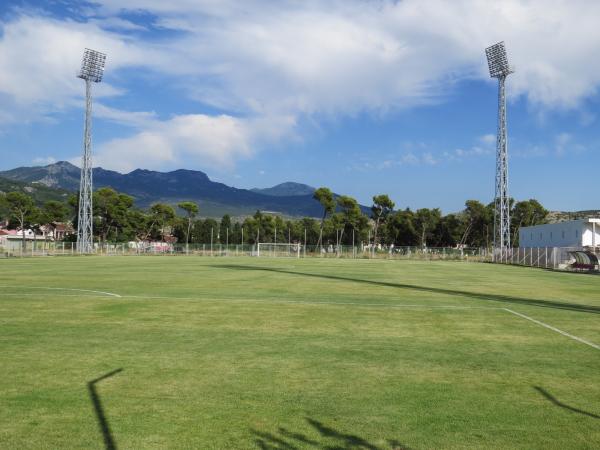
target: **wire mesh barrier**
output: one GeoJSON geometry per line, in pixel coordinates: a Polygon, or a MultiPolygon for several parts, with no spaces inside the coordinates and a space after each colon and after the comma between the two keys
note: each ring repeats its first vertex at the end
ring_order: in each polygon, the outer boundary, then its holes
{"type": "Polygon", "coordinates": [[[374,259],[403,259],[426,260],[452,260],[475,261],[485,261],[488,257],[486,250],[479,248],[465,248],[459,249],[451,247],[431,247],[385,246],[338,246],[332,245],[324,246],[308,245],[303,251],[305,256],[328,258],[351,258],[374,259]]]}
{"type": "Polygon", "coordinates": [[[496,249],[492,255],[492,261],[496,263],[505,264],[544,268],[558,270],[593,271],[600,270],[597,262],[597,258],[600,252],[589,249],[584,249],[580,247],[531,247],[529,248],[520,248],[496,249]]]}
{"type": "MultiPolygon", "coordinates": [[[[433,248],[385,246],[305,245],[301,243],[279,243],[239,244],[177,244],[158,242],[130,242],[128,243],[94,243],[91,254],[111,256],[124,255],[181,255],[219,257],[234,256],[263,257],[324,258],[388,259],[437,260],[478,261],[490,261],[490,255],[485,249],[475,248],[433,248]]],[[[64,256],[77,255],[77,244],[72,242],[26,241],[24,245],[22,242],[13,242],[8,246],[0,247],[0,257],[64,256]]]]}
{"type": "Polygon", "coordinates": [[[76,252],[76,244],[71,242],[58,242],[42,240],[27,240],[24,242],[20,240],[12,240],[8,242],[0,243],[0,258],[15,257],[48,256],[74,255],[76,252]]]}
{"type": "Polygon", "coordinates": [[[258,243],[256,246],[256,252],[254,256],[261,257],[259,256],[282,257],[293,257],[300,258],[303,245],[299,243],[258,243]]]}
{"type": "MultiPolygon", "coordinates": [[[[590,271],[600,271],[598,260],[600,256],[600,249],[586,249],[575,247],[548,247],[514,248],[491,251],[482,248],[418,247],[376,246],[308,245],[300,243],[220,244],[188,244],[157,242],[128,242],[124,243],[94,243],[91,254],[109,256],[162,255],[181,255],[211,257],[219,257],[242,256],[264,258],[286,257],[291,258],[328,258],[415,260],[427,261],[444,260],[475,262],[486,262],[561,270],[590,271]]],[[[0,245],[0,258],[19,257],[64,256],[78,255],[77,244],[73,242],[36,241],[28,240],[24,242],[15,240],[0,245]]]]}

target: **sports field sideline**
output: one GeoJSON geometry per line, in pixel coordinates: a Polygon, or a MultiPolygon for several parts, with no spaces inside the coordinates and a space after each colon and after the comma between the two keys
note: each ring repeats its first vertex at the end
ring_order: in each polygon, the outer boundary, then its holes
{"type": "Polygon", "coordinates": [[[368,260],[171,257],[67,257],[0,260],[0,448],[39,449],[73,448],[358,449],[487,448],[559,449],[600,447],[600,277],[478,263],[368,260]]]}

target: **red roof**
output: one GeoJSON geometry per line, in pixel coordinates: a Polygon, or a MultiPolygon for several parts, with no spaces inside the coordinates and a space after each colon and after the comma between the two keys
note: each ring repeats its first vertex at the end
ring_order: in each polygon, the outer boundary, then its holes
{"type": "Polygon", "coordinates": [[[56,231],[64,231],[68,232],[73,231],[73,227],[69,224],[61,223],[57,223],[55,227],[56,231]]]}

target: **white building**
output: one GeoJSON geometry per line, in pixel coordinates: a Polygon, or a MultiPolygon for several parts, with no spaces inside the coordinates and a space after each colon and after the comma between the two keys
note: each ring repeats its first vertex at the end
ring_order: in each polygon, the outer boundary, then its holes
{"type": "Polygon", "coordinates": [[[594,218],[590,218],[533,226],[521,227],[519,231],[519,246],[522,248],[557,247],[595,247],[600,246],[600,219],[594,218]]]}
{"type": "MultiPolygon", "coordinates": [[[[0,248],[4,249],[15,250],[22,248],[23,244],[23,232],[20,230],[0,230],[0,248]]],[[[33,230],[27,229],[25,232],[25,244],[27,247],[31,247],[33,241],[37,245],[43,245],[44,242],[48,240],[48,236],[42,235],[36,235],[33,230]]]]}

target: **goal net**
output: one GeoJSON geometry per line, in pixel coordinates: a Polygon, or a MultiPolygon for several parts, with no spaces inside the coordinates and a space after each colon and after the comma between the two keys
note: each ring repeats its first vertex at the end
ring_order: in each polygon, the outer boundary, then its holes
{"type": "Polygon", "coordinates": [[[298,243],[258,243],[257,248],[255,254],[258,257],[294,257],[299,258],[302,250],[302,244],[298,243]]]}

